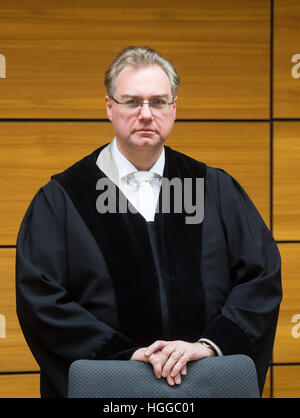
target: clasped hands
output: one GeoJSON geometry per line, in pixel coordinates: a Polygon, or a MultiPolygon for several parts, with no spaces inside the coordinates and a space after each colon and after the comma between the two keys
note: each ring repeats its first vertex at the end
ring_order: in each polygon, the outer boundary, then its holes
{"type": "Polygon", "coordinates": [[[166,378],[168,384],[172,386],[175,384],[179,385],[181,382],[181,377],[187,375],[187,364],[189,361],[193,361],[208,357],[214,356],[214,351],[198,342],[192,343],[179,340],[171,341],[158,340],[147,347],[140,348],[133,353],[131,360],[141,361],[152,365],[154,373],[157,378],[166,378]]]}

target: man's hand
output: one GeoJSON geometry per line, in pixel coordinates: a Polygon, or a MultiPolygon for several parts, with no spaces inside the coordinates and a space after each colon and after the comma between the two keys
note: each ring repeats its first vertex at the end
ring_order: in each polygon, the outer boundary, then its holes
{"type": "Polygon", "coordinates": [[[154,372],[157,378],[165,377],[169,385],[180,384],[181,382],[181,376],[187,374],[187,364],[189,361],[193,361],[208,357],[214,356],[214,352],[200,343],[199,342],[191,343],[179,340],[173,341],[167,341],[159,340],[147,347],[136,350],[130,359],[146,362],[152,364],[154,372]]]}
{"type": "MultiPolygon", "coordinates": [[[[157,378],[162,378],[162,370],[163,366],[167,360],[167,354],[160,351],[156,351],[149,355],[144,354],[150,346],[148,347],[140,348],[133,353],[131,360],[143,361],[152,365],[154,373],[157,378]]],[[[173,386],[175,384],[181,384],[181,375],[185,375],[187,371],[186,366],[175,376],[171,377],[170,375],[166,376],[166,379],[169,385],[173,386]]]]}

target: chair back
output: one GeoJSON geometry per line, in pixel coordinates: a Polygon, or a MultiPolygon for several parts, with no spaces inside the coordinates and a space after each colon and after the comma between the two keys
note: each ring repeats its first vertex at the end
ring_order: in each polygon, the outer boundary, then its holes
{"type": "Polygon", "coordinates": [[[78,360],[72,363],[69,372],[69,379],[68,398],[75,398],[259,398],[260,396],[255,365],[252,359],[244,355],[233,355],[229,356],[212,357],[188,363],[187,375],[182,377],[182,381],[180,385],[169,386],[165,378],[157,379],[150,364],[137,361],[109,360],[78,360]]]}

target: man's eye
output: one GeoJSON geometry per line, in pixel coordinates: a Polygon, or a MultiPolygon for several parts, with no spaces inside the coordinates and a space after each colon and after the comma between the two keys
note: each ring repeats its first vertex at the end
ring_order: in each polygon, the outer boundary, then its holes
{"type": "Polygon", "coordinates": [[[140,104],[140,100],[131,99],[129,100],[128,100],[124,103],[128,106],[133,107],[138,107],[140,104]]]}
{"type": "Polygon", "coordinates": [[[161,107],[165,105],[166,103],[166,101],[162,99],[153,99],[155,100],[151,100],[151,105],[154,107],[161,107]]]}

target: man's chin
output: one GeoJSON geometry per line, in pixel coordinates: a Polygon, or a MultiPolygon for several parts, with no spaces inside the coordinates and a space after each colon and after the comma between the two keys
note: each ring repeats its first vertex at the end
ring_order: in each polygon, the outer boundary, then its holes
{"type": "Polygon", "coordinates": [[[139,131],[134,134],[134,143],[139,146],[143,147],[152,146],[158,145],[161,142],[159,137],[156,132],[152,131],[139,131]]]}

